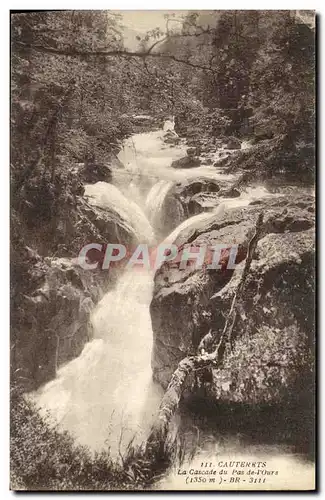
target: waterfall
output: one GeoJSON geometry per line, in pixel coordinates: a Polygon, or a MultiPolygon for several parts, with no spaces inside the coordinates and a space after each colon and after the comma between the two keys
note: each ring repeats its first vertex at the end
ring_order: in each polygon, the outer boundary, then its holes
{"type": "MultiPolygon", "coordinates": [[[[122,273],[115,288],[107,293],[95,308],[91,317],[95,339],[86,344],[80,356],[59,369],[56,378],[31,395],[43,411],[48,411],[63,429],[70,431],[80,443],[97,450],[109,445],[112,456],[118,456],[135,435],[135,442],[143,441],[149,431],[160,402],[161,388],[153,383],[151,373],[152,330],[149,308],[153,287],[153,271],[135,267],[122,273]]],[[[170,159],[180,154],[179,147],[163,150],[162,131],[139,134],[127,140],[121,155],[127,175],[117,176],[119,187],[103,182],[86,186],[86,195],[94,205],[116,211],[134,231],[141,243],[152,242],[154,238],[153,227],[161,224],[161,212],[167,195],[174,183],[174,179],[160,179],[149,186],[145,183],[152,173],[159,175],[168,171],[170,159]],[[142,202],[152,226],[140,206],[142,193],[146,188],[147,193],[142,202]]],[[[212,212],[199,214],[183,222],[164,240],[170,244],[185,230],[221,216],[227,207],[248,204],[253,197],[263,195],[260,188],[248,190],[237,199],[227,199],[212,212]]],[[[172,205],[173,218],[177,224],[176,208],[172,205]]]]}
{"type": "Polygon", "coordinates": [[[161,180],[157,183],[153,185],[146,199],[146,211],[148,215],[149,219],[153,225],[161,213],[165,199],[168,193],[173,185],[172,181],[161,180]]]}
{"type": "MultiPolygon", "coordinates": [[[[49,412],[55,423],[75,436],[78,443],[88,445],[92,451],[109,447],[113,460],[121,456],[131,440],[136,444],[143,442],[149,433],[162,397],[162,389],[152,381],[151,366],[151,356],[153,337],[149,307],[153,291],[153,270],[146,270],[136,267],[124,272],[120,277],[114,289],[109,291],[96,306],[91,316],[95,339],[86,344],[80,356],[58,369],[57,377],[30,395],[45,415],[49,412]]],[[[152,242],[158,225],[162,224],[161,214],[167,196],[175,181],[204,175],[222,179],[231,177],[214,168],[206,167],[179,172],[169,168],[172,160],[184,155],[184,149],[178,146],[165,148],[162,130],[144,134],[137,134],[127,140],[119,156],[125,167],[112,174],[116,186],[102,182],[86,186],[86,194],[92,204],[118,212],[133,229],[141,243],[152,242]]],[[[247,455],[247,446],[237,441],[231,441],[232,437],[210,432],[210,428],[202,430],[197,422],[188,417],[189,427],[186,437],[190,441],[197,442],[198,432],[202,433],[202,444],[186,467],[200,468],[202,460],[209,461],[218,457],[252,460],[252,455],[261,458],[261,451],[257,448],[247,455]]],[[[185,231],[199,228],[222,217],[227,209],[248,205],[253,199],[272,196],[264,187],[258,186],[244,190],[238,198],[223,198],[221,204],[214,210],[196,215],[179,224],[165,239],[163,243],[173,243],[185,231]]],[[[179,488],[180,475],[172,469],[158,487],[165,489],[179,488]]],[[[269,449],[267,459],[271,461],[270,468],[277,469],[280,456],[279,450],[269,449]]],[[[303,472],[298,461],[293,462],[288,460],[288,466],[303,472]]],[[[176,208],[168,203],[175,223],[177,219],[176,208]]],[[[213,483],[206,487],[216,489],[213,483]]]]}
{"type": "MultiPolygon", "coordinates": [[[[112,457],[117,458],[124,452],[131,440],[139,444],[145,440],[149,432],[161,399],[162,389],[152,381],[151,368],[152,333],[149,305],[152,297],[153,281],[153,270],[145,270],[134,267],[122,274],[115,288],[107,293],[94,309],[91,318],[95,339],[85,346],[80,356],[58,370],[57,377],[34,393],[32,397],[43,412],[49,411],[52,416],[62,429],[67,430],[82,444],[96,450],[109,446],[112,457]]],[[[97,205],[103,208],[114,208],[135,230],[140,242],[153,242],[153,231],[151,225],[138,205],[124,196],[116,187],[104,182],[86,186],[86,195],[97,205]]]]}
{"type": "Polygon", "coordinates": [[[85,195],[89,197],[91,202],[100,207],[112,209],[120,214],[133,229],[135,232],[139,241],[144,242],[154,242],[154,232],[149,222],[140,207],[133,201],[125,197],[114,185],[103,182],[98,182],[95,184],[85,186],[85,195]]]}
{"type": "MultiPolygon", "coordinates": [[[[153,337],[149,306],[153,291],[153,271],[135,267],[124,271],[113,290],[109,291],[96,306],[91,316],[94,333],[94,339],[86,344],[80,356],[59,369],[56,378],[30,395],[45,415],[49,412],[53,419],[61,428],[70,432],[80,444],[87,445],[94,451],[109,447],[112,458],[116,459],[122,455],[131,440],[136,444],[143,442],[148,435],[158,410],[163,390],[152,381],[151,356],[153,337]]],[[[179,173],[169,168],[170,160],[179,156],[182,152],[178,146],[166,150],[161,139],[163,130],[139,135],[127,140],[120,157],[124,159],[123,175],[112,176],[118,187],[102,182],[86,186],[86,194],[92,204],[118,212],[133,229],[140,242],[152,242],[158,225],[162,224],[162,212],[167,204],[175,222],[177,218],[176,207],[164,201],[175,181],[193,175],[193,169],[189,172],[183,171],[179,173]],[[152,175],[154,179],[147,184],[152,175]]],[[[163,243],[174,243],[183,232],[199,228],[222,217],[227,209],[247,205],[254,199],[270,196],[269,192],[261,186],[244,189],[238,198],[223,198],[221,204],[214,210],[196,215],[180,223],[165,239],[163,243]]],[[[186,467],[200,468],[200,462],[230,455],[241,459],[247,455],[246,445],[231,441],[231,435],[222,436],[200,428],[203,443],[186,467]]],[[[157,488],[168,489],[179,486],[179,475],[172,469],[157,488]]],[[[197,440],[198,424],[189,418],[188,441],[197,440]]],[[[276,460],[275,469],[281,454],[270,448],[267,460],[276,460]]],[[[215,169],[212,175],[222,178],[222,173],[215,169]]],[[[260,450],[256,449],[256,456],[260,457],[260,450]]],[[[297,467],[297,463],[290,463],[290,467],[297,467]]]]}
{"type": "Polygon", "coordinates": [[[152,271],[141,271],[133,268],[121,277],[115,289],[106,294],[96,307],[92,315],[95,339],[86,345],[79,357],[58,370],[57,378],[37,391],[36,398],[38,404],[49,411],[62,428],[70,431],[81,444],[87,445],[92,449],[100,449],[108,443],[113,457],[118,457],[119,451],[123,451],[131,440],[135,437],[134,443],[140,443],[147,437],[161,398],[161,388],[151,381],[151,365],[152,333],[149,309],[153,286],[152,271]]]}
{"type": "Polygon", "coordinates": [[[184,230],[189,229],[192,227],[198,227],[201,223],[205,223],[211,219],[211,221],[218,217],[220,217],[223,215],[225,208],[225,204],[220,204],[214,211],[201,213],[187,219],[175,228],[165,239],[163,243],[166,244],[172,244],[184,230]]]}
{"type": "Polygon", "coordinates": [[[171,119],[167,119],[164,124],[163,127],[164,132],[169,131],[173,131],[174,133],[175,123],[175,118],[174,115],[171,119]]]}

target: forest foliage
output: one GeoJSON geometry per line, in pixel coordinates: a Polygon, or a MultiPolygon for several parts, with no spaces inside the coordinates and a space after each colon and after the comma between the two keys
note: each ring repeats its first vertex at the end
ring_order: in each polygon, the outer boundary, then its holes
{"type": "Polygon", "coordinates": [[[312,169],[314,165],[313,149],[315,116],[314,103],[315,30],[292,11],[218,11],[190,12],[182,18],[167,17],[165,34],[158,28],[139,38],[139,46],[133,52],[124,47],[122,17],[109,11],[80,11],[43,12],[12,15],[12,114],[11,166],[13,193],[18,193],[36,178],[44,184],[70,184],[69,175],[71,165],[77,162],[106,162],[118,148],[118,141],[132,132],[128,116],[138,113],[166,116],[174,114],[182,132],[211,136],[230,135],[254,139],[279,139],[291,162],[284,159],[284,168],[312,169]]]}

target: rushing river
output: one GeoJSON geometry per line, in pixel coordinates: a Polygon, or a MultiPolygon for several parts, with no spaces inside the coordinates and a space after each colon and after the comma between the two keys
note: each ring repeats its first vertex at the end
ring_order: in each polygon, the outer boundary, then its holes
{"type": "MultiPolygon", "coordinates": [[[[73,434],[79,443],[87,445],[93,450],[110,447],[112,455],[118,457],[132,438],[137,443],[145,440],[157,412],[163,390],[151,380],[152,329],[149,309],[153,288],[153,271],[134,268],[122,274],[115,288],[107,293],[96,307],[92,315],[95,338],[86,345],[81,355],[58,370],[57,377],[34,393],[34,398],[43,411],[48,411],[59,425],[73,434]]],[[[169,147],[162,140],[163,130],[135,135],[126,140],[119,157],[125,168],[114,171],[113,185],[102,182],[86,187],[86,194],[103,208],[111,206],[121,214],[137,235],[140,243],[155,241],[155,219],[172,184],[187,178],[202,177],[228,179],[221,171],[209,165],[187,170],[177,170],[170,167],[172,161],[185,155],[185,145],[169,147]]],[[[220,439],[215,437],[213,443],[200,449],[192,459],[194,463],[212,455],[232,453],[234,441],[229,438],[227,442],[233,445],[220,447],[220,439]]],[[[225,199],[221,211],[231,206],[245,206],[253,199],[270,195],[264,187],[249,189],[237,199],[225,199]]],[[[282,458],[290,469],[294,463],[298,476],[311,473],[310,467],[302,465],[301,460],[286,451],[282,458]]],[[[210,212],[193,217],[184,222],[165,239],[170,242],[183,229],[199,220],[213,216],[210,212]]],[[[162,483],[163,489],[177,487],[178,476],[174,470],[162,483]]],[[[235,447],[236,456],[243,456],[251,451],[237,440],[235,447]]],[[[265,454],[275,460],[282,454],[278,448],[270,448],[265,454]]],[[[260,456],[262,452],[253,448],[251,453],[260,456]]]]}

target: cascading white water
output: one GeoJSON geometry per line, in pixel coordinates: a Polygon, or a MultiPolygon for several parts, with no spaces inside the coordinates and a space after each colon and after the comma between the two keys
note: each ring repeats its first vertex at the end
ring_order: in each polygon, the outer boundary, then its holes
{"type": "Polygon", "coordinates": [[[167,131],[174,131],[175,127],[175,119],[173,115],[172,119],[170,119],[166,120],[163,126],[163,130],[166,132],[167,131]]]}
{"type": "MultiPolygon", "coordinates": [[[[92,313],[92,321],[95,339],[86,345],[79,357],[58,370],[57,378],[38,390],[33,397],[41,408],[49,411],[62,428],[70,431],[76,438],[79,443],[87,445],[95,451],[109,445],[112,457],[118,457],[132,439],[134,443],[143,441],[150,429],[161,398],[161,388],[152,382],[151,369],[152,332],[149,305],[151,300],[153,283],[153,271],[134,267],[124,272],[114,289],[106,294],[92,313]]],[[[134,229],[141,243],[152,243],[154,235],[151,225],[138,205],[124,197],[116,187],[103,182],[86,186],[86,194],[97,205],[103,208],[114,208],[134,229]]]]}
{"type": "Polygon", "coordinates": [[[152,186],[151,190],[150,190],[146,199],[146,211],[148,215],[149,219],[154,226],[155,222],[160,215],[165,199],[168,193],[173,185],[172,181],[161,180],[152,186]]]}
{"type": "MultiPolygon", "coordinates": [[[[136,443],[144,440],[150,428],[159,405],[162,389],[152,382],[151,372],[152,329],[149,308],[153,287],[153,270],[142,270],[137,267],[124,272],[114,289],[108,292],[93,311],[92,318],[95,339],[87,344],[79,357],[59,369],[56,379],[48,383],[33,394],[34,399],[43,411],[49,411],[62,428],[70,431],[80,443],[88,445],[93,451],[109,446],[113,457],[117,457],[136,434],[136,443]]],[[[147,198],[147,213],[158,213],[172,182],[185,176],[192,177],[195,169],[181,172],[180,176],[169,168],[172,161],[185,151],[178,147],[165,149],[161,140],[162,130],[134,136],[127,140],[119,159],[125,159],[125,171],[131,175],[133,186],[128,175],[117,176],[115,182],[123,188],[124,196],[115,186],[101,183],[86,187],[86,193],[96,205],[117,210],[134,229],[141,243],[152,241],[153,229],[138,204],[141,197],[140,183],[147,177],[152,177],[151,185],[156,182],[148,195],[149,186],[142,202],[147,198]]],[[[215,211],[194,216],[181,224],[166,238],[165,242],[173,242],[182,231],[190,227],[221,216],[227,208],[246,205],[255,198],[270,195],[264,188],[248,189],[235,199],[224,199],[222,204],[215,211]]],[[[172,473],[167,478],[162,487],[167,489],[173,487],[175,477],[172,473]]],[[[195,458],[195,463],[208,457],[211,450],[203,449],[195,458]]],[[[213,445],[213,456],[218,453],[220,443],[215,439],[213,445]]],[[[243,456],[243,449],[237,446],[233,456],[243,456]]],[[[214,178],[218,177],[218,170],[214,169],[214,178]]]]}
{"type": "Polygon", "coordinates": [[[149,308],[153,287],[152,271],[145,271],[134,268],[124,273],[120,279],[115,289],[106,294],[96,307],[92,315],[95,339],[86,345],[81,355],[59,370],[56,379],[37,391],[35,396],[38,404],[50,412],[61,427],[70,431],[81,444],[87,445],[92,449],[99,449],[109,444],[112,455],[117,457],[135,435],[135,442],[141,442],[149,431],[159,404],[161,393],[161,388],[151,381],[151,366],[152,332],[149,308]]]}
{"type": "MultiPolygon", "coordinates": [[[[152,295],[153,281],[153,270],[143,270],[136,267],[124,272],[114,289],[107,293],[93,311],[92,318],[95,339],[86,345],[79,357],[59,369],[56,379],[42,387],[31,396],[44,412],[49,410],[55,421],[76,437],[77,441],[95,450],[108,446],[113,457],[118,457],[132,439],[136,442],[143,441],[150,429],[162,395],[162,389],[152,382],[151,369],[152,329],[149,308],[152,295]]],[[[141,243],[152,243],[154,236],[153,230],[148,220],[138,204],[133,199],[135,191],[128,178],[124,177],[124,196],[116,186],[101,182],[86,186],[86,195],[91,203],[104,208],[112,209],[119,213],[135,231],[141,243]]],[[[157,145],[157,133],[151,133],[134,139],[138,144],[137,155],[143,158],[147,156],[148,151],[157,145]]],[[[128,140],[124,150],[127,171],[134,175],[138,169],[128,140]]],[[[164,186],[159,203],[163,201],[168,186],[164,186]]]]}
{"type": "Polygon", "coordinates": [[[96,184],[86,185],[85,188],[85,195],[89,197],[93,203],[102,208],[110,208],[119,213],[134,230],[139,240],[144,240],[150,242],[154,241],[154,232],[148,220],[139,206],[131,199],[127,199],[114,185],[104,182],[97,182],[96,184]]]}

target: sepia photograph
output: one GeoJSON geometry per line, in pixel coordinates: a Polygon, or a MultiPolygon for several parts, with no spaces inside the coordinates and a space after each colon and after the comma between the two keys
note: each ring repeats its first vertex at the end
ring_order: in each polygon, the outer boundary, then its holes
{"type": "Polygon", "coordinates": [[[14,491],[315,491],[316,447],[315,233],[316,19],[314,10],[79,10],[11,10],[10,20],[10,489],[14,491]]]}

